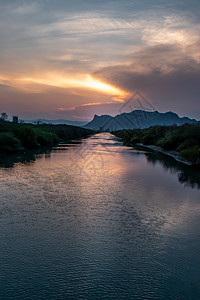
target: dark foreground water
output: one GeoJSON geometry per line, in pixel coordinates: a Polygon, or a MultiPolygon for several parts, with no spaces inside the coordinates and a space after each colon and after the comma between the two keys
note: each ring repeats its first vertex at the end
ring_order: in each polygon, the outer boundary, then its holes
{"type": "Polygon", "coordinates": [[[1,159],[0,164],[0,299],[115,299],[200,299],[200,185],[199,172],[177,163],[172,159],[152,153],[147,153],[122,146],[113,135],[107,133],[94,136],[86,140],[60,146],[49,153],[35,155],[30,153],[22,157],[1,159]]]}

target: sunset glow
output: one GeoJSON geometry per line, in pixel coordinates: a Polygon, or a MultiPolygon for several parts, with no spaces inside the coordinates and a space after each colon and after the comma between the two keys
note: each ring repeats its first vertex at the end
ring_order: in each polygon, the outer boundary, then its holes
{"type": "Polygon", "coordinates": [[[60,77],[57,75],[45,75],[45,78],[35,77],[37,78],[24,78],[20,79],[21,83],[24,83],[24,88],[26,88],[26,85],[34,84],[38,84],[55,87],[64,88],[76,87],[79,88],[86,88],[93,89],[106,94],[118,96],[124,96],[128,93],[117,88],[102,82],[93,78],[89,75],[85,76],[86,77],[81,80],[73,79],[70,78],[60,77]]]}
{"type": "Polygon", "coordinates": [[[0,226],[1,280],[0,299],[86,299],[91,300],[114,299],[200,299],[200,279],[198,266],[200,249],[200,201],[200,0],[19,0],[0,0],[0,197],[0,226]]]}
{"type": "Polygon", "coordinates": [[[87,87],[98,90],[99,91],[113,95],[121,95],[122,97],[126,93],[117,88],[92,78],[92,77],[88,75],[86,80],[84,82],[80,82],[80,85],[86,87],[87,87]]]}
{"type": "Polygon", "coordinates": [[[0,64],[0,102],[1,110],[7,112],[8,116],[17,115],[22,119],[43,118],[56,119],[61,117],[67,119],[80,118],[80,120],[90,118],[95,114],[108,114],[113,115],[121,112],[121,107],[126,100],[137,91],[141,92],[151,103],[155,110],[162,111],[171,110],[179,114],[199,118],[199,102],[200,96],[199,83],[200,69],[199,46],[199,6],[198,1],[194,4],[177,1],[168,3],[149,0],[144,2],[127,0],[125,5],[119,0],[112,1],[106,0],[102,2],[96,1],[63,1],[54,2],[34,0],[33,2],[8,0],[0,2],[0,33],[1,37],[0,64]],[[73,116],[71,107],[75,107],[73,116]]]}

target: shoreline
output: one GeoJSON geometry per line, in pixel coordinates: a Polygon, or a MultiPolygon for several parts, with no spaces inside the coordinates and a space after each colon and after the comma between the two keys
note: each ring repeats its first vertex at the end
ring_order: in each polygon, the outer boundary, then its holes
{"type": "Polygon", "coordinates": [[[187,165],[190,166],[194,165],[189,161],[181,157],[177,152],[173,151],[169,151],[165,150],[158,146],[152,145],[145,145],[141,143],[137,143],[136,146],[140,146],[145,148],[159,152],[169,156],[173,158],[177,161],[187,165]]]}

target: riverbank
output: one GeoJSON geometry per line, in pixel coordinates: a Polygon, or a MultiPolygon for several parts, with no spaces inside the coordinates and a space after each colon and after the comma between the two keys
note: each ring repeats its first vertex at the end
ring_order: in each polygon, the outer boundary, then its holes
{"type": "Polygon", "coordinates": [[[200,124],[185,124],[181,126],[172,125],[174,126],[155,126],[148,128],[144,129],[126,130],[122,130],[113,132],[113,134],[122,139],[122,140],[125,145],[135,147],[136,145],[140,145],[149,149],[157,151],[170,156],[174,158],[174,159],[187,165],[200,166],[200,124]]]}
{"type": "Polygon", "coordinates": [[[158,146],[152,145],[145,145],[141,143],[137,143],[136,146],[137,146],[148,149],[158,152],[159,152],[174,158],[176,161],[180,162],[189,166],[190,166],[194,165],[189,161],[180,156],[176,151],[169,151],[165,150],[158,146]]]}
{"type": "Polygon", "coordinates": [[[40,124],[36,125],[32,124],[28,124],[14,123],[0,120],[0,153],[9,154],[20,152],[32,149],[41,149],[47,147],[51,147],[58,144],[62,140],[67,141],[67,140],[84,138],[90,136],[88,135],[94,134],[92,130],[87,129],[75,126],[67,125],[62,125],[40,124]]]}

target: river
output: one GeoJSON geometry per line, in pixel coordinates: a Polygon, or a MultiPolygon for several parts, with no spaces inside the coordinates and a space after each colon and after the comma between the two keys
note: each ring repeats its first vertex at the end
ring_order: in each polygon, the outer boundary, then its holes
{"type": "Polygon", "coordinates": [[[191,299],[200,299],[200,184],[199,171],[183,165],[166,156],[125,147],[118,139],[109,133],[101,133],[85,139],[61,145],[43,153],[32,153],[0,160],[0,299],[73,299],[191,299]]]}

